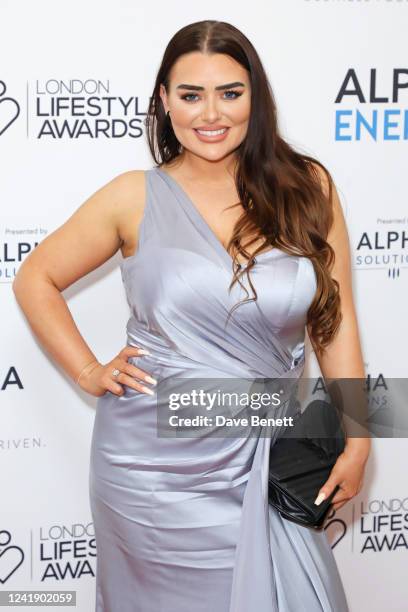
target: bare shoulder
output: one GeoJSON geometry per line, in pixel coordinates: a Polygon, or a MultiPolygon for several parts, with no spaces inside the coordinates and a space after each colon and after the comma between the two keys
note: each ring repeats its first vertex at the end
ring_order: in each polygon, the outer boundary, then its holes
{"type": "Polygon", "coordinates": [[[333,177],[328,169],[326,169],[323,165],[314,162],[310,164],[314,172],[315,176],[319,179],[322,190],[332,207],[333,214],[335,217],[342,216],[342,206],[336,186],[333,177]]]}
{"type": "Polygon", "coordinates": [[[145,176],[145,171],[143,170],[136,169],[123,172],[112,179],[111,183],[114,184],[115,188],[121,201],[125,204],[135,196],[144,196],[145,176]]]}
{"type": "Polygon", "coordinates": [[[34,274],[39,274],[52,283],[61,291],[107,261],[121,248],[123,257],[129,256],[137,243],[139,223],[144,207],[144,171],[135,170],[121,173],[110,180],[93,193],[74,211],[65,222],[44,238],[40,243],[26,258],[21,266],[14,282],[16,287],[26,278],[32,278],[34,274]]]}

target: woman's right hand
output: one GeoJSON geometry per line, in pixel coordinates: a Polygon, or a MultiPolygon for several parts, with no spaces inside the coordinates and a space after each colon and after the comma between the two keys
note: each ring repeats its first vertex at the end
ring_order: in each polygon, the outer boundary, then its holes
{"type": "Polygon", "coordinates": [[[143,393],[154,394],[153,390],[137,380],[135,378],[154,384],[158,382],[146,372],[128,362],[127,358],[147,354],[151,354],[145,349],[127,345],[111,361],[104,365],[100,363],[92,366],[80,376],[78,383],[81,388],[91,394],[97,397],[104,395],[108,391],[121,397],[124,393],[123,385],[127,385],[132,388],[143,393]],[[112,373],[115,368],[119,370],[120,374],[115,377],[112,373]]]}

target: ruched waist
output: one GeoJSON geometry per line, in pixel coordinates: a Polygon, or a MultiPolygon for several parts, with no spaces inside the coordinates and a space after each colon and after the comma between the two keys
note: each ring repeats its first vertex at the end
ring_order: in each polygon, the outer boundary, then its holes
{"type": "MultiPolygon", "coordinates": [[[[199,351],[194,351],[194,346],[199,340],[191,339],[192,352],[188,354],[185,347],[181,352],[176,343],[142,324],[131,316],[126,327],[128,344],[132,346],[139,346],[148,350],[151,354],[156,364],[164,369],[168,368],[170,373],[178,369],[184,372],[188,371],[200,377],[205,371],[210,378],[240,377],[251,378],[258,377],[276,380],[288,378],[298,379],[302,374],[305,363],[304,353],[296,359],[288,360],[286,364],[279,367],[274,362],[274,367],[268,365],[263,354],[259,354],[257,359],[255,347],[253,352],[256,357],[251,359],[251,365],[247,361],[247,347],[243,347],[241,356],[239,349],[234,351],[234,355],[224,352],[222,346],[216,347],[212,346],[211,352],[199,351]]],[[[185,341],[184,346],[188,347],[189,343],[185,341]]]]}

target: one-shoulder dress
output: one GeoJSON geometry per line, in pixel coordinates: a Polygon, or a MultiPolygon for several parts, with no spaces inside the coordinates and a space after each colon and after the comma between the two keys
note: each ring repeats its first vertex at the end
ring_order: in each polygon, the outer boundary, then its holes
{"type": "MultiPolygon", "coordinates": [[[[96,544],[96,612],[348,612],[347,602],[338,567],[325,531],[312,530],[285,519],[268,503],[267,486],[269,452],[278,435],[192,439],[161,437],[157,434],[156,393],[150,396],[125,385],[122,397],[108,391],[97,400],[90,455],[89,492],[96,544]]],[[[232,258],[180,184],[163,169],[155,166],[146,171],[146,202],[140,227],[137,253],[121,261],[121,274],[131,314],[126,327],[127,344],[148,349],[150,354],[128,359],[160,381],[174,377],[188,378],[275,379],[282,377],[300,378],[305,367],[306,314],[316,291],[316,276],[310,259],[291,255],[277,248],[259,254],[250,273],[258,298],[237,306],[226,325],[226,318],[232,307],[246,296],[238,282],[228,291],[232,276],[232,258]]]]}

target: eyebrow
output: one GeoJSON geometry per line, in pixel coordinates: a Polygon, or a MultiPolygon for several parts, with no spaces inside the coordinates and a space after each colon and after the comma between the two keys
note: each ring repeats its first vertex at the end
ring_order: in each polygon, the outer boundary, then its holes
{"type": "MultiPolygon", "coordinates": [[[[222,90],[240,86],[245,87],[245,84],[237,81],[237,82],[228,83],[223,85],[217,86],[216,85],[215,90],[222,90]]],[[[201,86],[196,85],[184,84],[180,84],[175,88],[178,89],[183,89],[199,91],[204,90],[205,88],[201,86]]]]}

